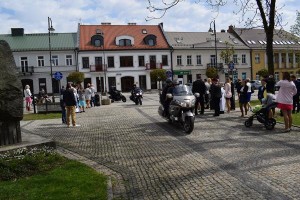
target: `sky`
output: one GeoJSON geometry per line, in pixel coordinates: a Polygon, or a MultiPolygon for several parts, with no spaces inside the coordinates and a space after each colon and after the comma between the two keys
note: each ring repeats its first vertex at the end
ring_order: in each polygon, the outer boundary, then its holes
{"type": "MultiPolygon", "coordinates": [[[[128,23],[136,23],[139,25],[156,25],[163,22],[164,31],[193,32],[207,32],[214,19],[217,32],[221,31],[222,29],[227,30],[230,25],[240,28],[245,27],[244,22],[240,22],[242,15],[233,13],[238,11],[239,6],[235,6],[232,2],[234,0],[227,0],[228,4],[220,8],[218,13],[205,4],[205,0],[184,0],[171,9],[160,19],[144,20],[148,17],[160,17],[160,13],[151,13],[147,8],[149,5],[147,0],[0,0],[0,34],[11,34],[11,28],[24,28],[25,33],[44,33],[48,32],[48,17],[50,17],[55,31],[59,33],[76,32],[78,28],[78,23],[86,25],[96,25],[105,22],[109,22],[113,25],[124,25],[128,23]]],[[[290,26],[295,24],[296,20],[296,10],[300,10],[299,0],[277,0],[276,3],[278,10],[282,15],[282,20],[283,28],[289,32],[290,26]]],[[[162,0],[151,0],[155,6],[159,6],[162,0]]],[[[248,17],[253,15],[248,12],[248,17]]],[[[163,0],[169,2],[172,0],[163,0]]]]}

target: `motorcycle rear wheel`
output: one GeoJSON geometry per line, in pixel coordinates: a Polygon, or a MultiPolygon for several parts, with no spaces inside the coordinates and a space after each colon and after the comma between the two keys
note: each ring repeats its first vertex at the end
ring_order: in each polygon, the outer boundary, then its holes
{"type": "Polygon", "coordinates": [[[186,117],[183,125],[183,128],[186,133],[189,134],[193,131],[194,127],[194,118],[190,116],[188,117],[186,117]]]}
{"type": "Polygon", "coordinates": [[[126,98],[127,97],[123,96],[121,98],[123,102],[126,102],[126,98]]]}

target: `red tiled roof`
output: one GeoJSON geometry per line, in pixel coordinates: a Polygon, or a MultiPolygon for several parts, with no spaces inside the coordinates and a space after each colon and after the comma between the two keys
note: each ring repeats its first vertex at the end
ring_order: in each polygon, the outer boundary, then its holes
{"type": "Polygon", "coordinates": [[[124,50],[147,49],[168,49],[169,46],[161,30],[159,25],[80,25],[80,39],[79,50],[102,50],[103,47],[96,47],[91,44],[91,37],[96,34],[96,30],[101,30],[103,34],[104,39],[104,50],[124,50]],[[122,35],[130,36],[134,38],[134,45],[130,46],[117,46],[115,42],[115,38],[119,36],[124,36],[122,35]],[[146,36],[151,34],[155,35],[157,42],[155,46],[150,46],[145,44],[143,40],[146,36]],[[147,30],[147,34],[143,34],[142,31],[143,29],[147,30]]]}

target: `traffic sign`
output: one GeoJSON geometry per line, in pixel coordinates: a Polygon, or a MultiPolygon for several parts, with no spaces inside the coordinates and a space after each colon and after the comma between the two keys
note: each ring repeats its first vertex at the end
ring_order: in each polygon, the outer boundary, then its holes
{"type": "Polygon", "coordinates": [[[55,72],[54,74],[54,78],[57,80],[61,80],[63,78],[63,74],[60,72],[55,72]]]}
{"type": "Polygon", "coordinates": [[[229,70],[233,70],[234,68],[234,63],[232,62],[231,61],[228,65],[229,70]]]}
{"type": "Polygon", "coordinates": [[[166,70],[166,74],[167,78],[171,78],[172,76],[172,71],[168,70],[167,72],[166,70]]]}

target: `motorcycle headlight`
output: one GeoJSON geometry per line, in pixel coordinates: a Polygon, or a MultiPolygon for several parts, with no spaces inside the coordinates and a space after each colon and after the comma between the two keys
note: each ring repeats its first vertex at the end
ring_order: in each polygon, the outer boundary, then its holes
{"type": "Polygon", "coordinates": [[[139,94],[140,93],[136,93],[137,97],[139,94]]]}

